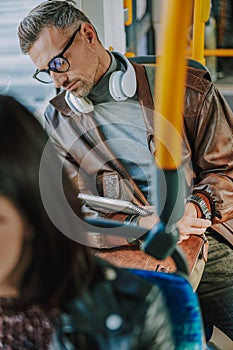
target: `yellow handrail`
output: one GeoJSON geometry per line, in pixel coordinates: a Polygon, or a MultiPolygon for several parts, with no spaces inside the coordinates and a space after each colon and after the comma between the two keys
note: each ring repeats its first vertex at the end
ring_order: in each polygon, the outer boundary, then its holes
{"type": "Polygon", "coordinates": [[[125,23],[126,26],[128,26],[132,24],[133,18],[133,7],[132,0],[124,0],[124,8],[128,9],[128,17],[126,22],[125,23]]]}
{"type": "Polygon", "coordinates": [[[195,0],[194,7],[193,28],[193,32],[192,53],[192,58],[197,60],[201,62],[203,64],[205,64],[204,51],[204,39],[205,23],[208,19],[210,15],[210,0],[195,0]]]}
{"type": "Polygon", "coordinates": [[[180,166],[181,162],[182,144],[182,129],[183,119],[182,115],[185,83],[185,73],[186,67],[185,60],[185,56],[187,41],[187,34],[191,19],[191,13],[193,4],[193,0],[170,0],[163,2],[162,12],[163,16],[162,20],[161,41],[161,54],[158,58],[158,68],[156,74],[155,99],[156,103],[155,122],[155,140],[156,148],[155,161],[158,167],[169,170],[176,169],[180,166]]]}
{"type": "Polygon", "coordinates": [[[205,64],[205,57],[209,56],[228,57],[233,57],[233,49],[229,48],[221,49],[218,48],[214,49],[204,49],[204,38],[205,24],[209,18],[210,14],[210,0],[195,0],[194,8],[193,31],[192,52],[186,52],[187,56],[197,60],[204,64],[205,64]]]}
{"type": "Polygon", "coordinates": [[[211,56],[228,57],[232,57],[233,55],[233,49],[205,49],[204,52],[204,56],[211,56]]]}

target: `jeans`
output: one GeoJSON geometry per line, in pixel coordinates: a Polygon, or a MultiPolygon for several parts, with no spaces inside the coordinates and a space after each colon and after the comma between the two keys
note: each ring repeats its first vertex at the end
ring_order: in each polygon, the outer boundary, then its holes
{"type": "Polygon", "coordinates": [[[230,244],[216,232],[210,232],[205,232],[209,242],[209,249],[208,258],[202,278],[197,290],[204,320],[206,324],[214,325],[222,331],[233,340],[233,250],[230,244]]]}

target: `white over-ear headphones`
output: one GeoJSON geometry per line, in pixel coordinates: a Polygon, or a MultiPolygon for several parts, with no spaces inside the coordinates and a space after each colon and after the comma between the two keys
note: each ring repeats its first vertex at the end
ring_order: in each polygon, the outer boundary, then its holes
{"type": "MultiPolygon", "coordinates": [[[[112,51],[111,53],[123,63],[126,70],[124,71],[117,71],[113,72],[110,76],[109,83],[109,91],[113,99],[117,101],[125,101],[128,97],[132,97],[136,92],[137,84],[136,79],[136,75],[133,67],[131,63],[127,59],[124,55],[118,52],[112,51]]],[[[80,114],[92,112],[94,108],[91,100],[87,97],[83,98],[78,98],[68,91],[67,91],[65,95],[65,99],[68,105],[76,114],[80,114]]]]}
{"type": "Polygon", "coordinates": [[[126,69],[125,72],[121,71],[116,71],[111,74],[109,82],[109,91],[114,100],[119,101],[123,101],[130,97],[134,96],[137,87],[136,76],[134,69],[132,65],[127,59],[124,55],[118,52],[112,51],[111,53],[123,63],[126,69]]]}
{"type": "Polygon", "coordinates": [[[75,96],[71,93],[68,91],[66,91],[65,98],[65,100],[68,105],[74,113],[79,114],[83,114],[92,112],[94,109],[94,107],[92,101],[88,98],[87,97],[79,98],[75,96]]]}

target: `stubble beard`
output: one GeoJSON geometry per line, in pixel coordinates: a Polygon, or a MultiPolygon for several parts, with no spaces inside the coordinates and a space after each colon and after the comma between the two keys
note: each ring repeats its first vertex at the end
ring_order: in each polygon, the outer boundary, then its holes
{"type": "Polygon", "coordinates": [[[87,97],[97,82],[98,81],[97,76],[98,69],[99,67],[99,63],[98,66],[96,69],[94,76],[91,80],[87,81],[82,81],[82,86],[79,88],[72,90],[72,94],[73,94],[79,98],[86,97],[87,97]]]}
{"type": "Polygon", "coordinates": [[[83,87],[72,90],[72,94],[79,98],[80,98],[88,96],[92,89],[93,89],[94,85],[95,85],[93,81],[91,82],[83,82],[82,86],[83,87]]]}

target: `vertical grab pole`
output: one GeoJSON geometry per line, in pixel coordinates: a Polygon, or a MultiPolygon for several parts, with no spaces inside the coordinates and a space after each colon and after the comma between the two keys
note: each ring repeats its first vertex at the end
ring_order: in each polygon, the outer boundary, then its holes
{"type": "Polygon", "coordinates": [[[133,7],[132,0],[124,0],[124,9],[127,9],[128,18],[127,19],[125,22],[125,25],[128,26],[132,24],[133,18],[133,9],[132,9],[133,7]]]}
{"type": "Polygon", "coordinates": [[[158,166],[164,169],[175,169],[181,165],[182,129],[183,118],[182,116],[184,96],[186,64],[185,56],[187,41],[188,28],[190,24],[193,0],[169,0],[166,7],[161,9],[163,16],[162,21],[163,25],[160,42],[161,52],[158,59],[158,66],[155,79],[156,83],[155,88],[156,113],[155,114],[155,136],[156,152],[155,159],[158,166]]]}
{"type": "Polygon", "coordinates": [[[158,184],[157,193],[157,199],[159,214],[162,221],[167,225],[168,221],[171,225],[182,218],[184,210],[184,187],[183,170],[181,166],[182,160],[182,147],[183,111],[185,84],[186,68],[186,62],[185,55],[187,43],[187,35],[191,20],[191,13],[193,0],[171,0],[164,2],[162,9],[162,28],[160,42],[161,53],[158,60],[158,67],[155,79],[155,123],[154,127],[155,133],[154,137],[156,149],[155,156],[155,164],[157,168],[157,180],[158,184]]]}
{"type": "Polygon", "coordinates": [[[155,171],[157,184],[156,191],[157,200],[156,202],[158,213],[160,219],[159,223],[150,230],[144,243],[142,243],[142,249],[149,254],[161,260],[170,255],[176,258],[179,257],[181,262],[179,268],[187,273],[187,266],[182,252],[176,244],[179,237],[179,233],[176,227],[176,223],[182,218],[184,211],[184,181],[182,165],[182,147],[183,113],[186,68],[185,51],[186,53],[188,27],[191,21],[191,13],[193,4],[193,0],[169,0],[162,3],[162,28],[160,42],[160,47],[161,51],[158,58],[158,67],[156,71],[155,82],[155,124],[154,128],[155,132],[154,136],[156,149],[155,154],[155,171]]]}
{"type": "Polygon", "coordinates": [[[203,64],[205,64],[204,51],[204,39],[205,23],[209,18],[210,14],[211,0],[195,0],[194,10],[193,23],[193,32],[192,53],[192,58],[197,60],[201,62],[203,64]]]}

